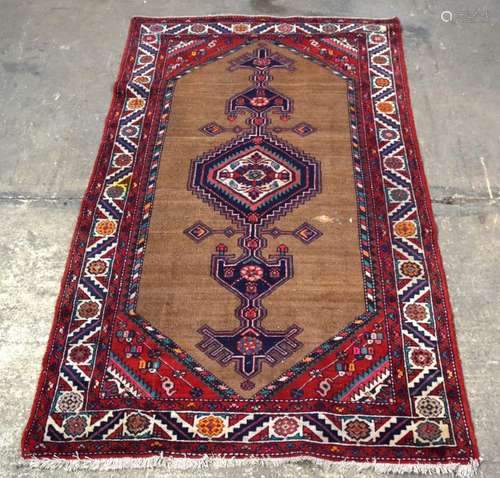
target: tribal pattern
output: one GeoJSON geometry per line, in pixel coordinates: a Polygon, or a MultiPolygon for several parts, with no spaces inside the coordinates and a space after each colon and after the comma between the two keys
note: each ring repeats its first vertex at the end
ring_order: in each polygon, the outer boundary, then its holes
{"type": "MultiPolygon", "coordinates": [[[[231,61],[229,71],[241,68],[251,69],[252,86],[230,98],[227,103],[226,113],[229,120],[235,119],[240,112],[250,114],[246,121],[251,130],[199,158],[192,162],[189,186],[203,200],[212,204],[222,212],[239,223],[245,229],[239,243],[244,252],[239,258],[233,260],[225,257],[228,249],[222,242],[217,245],[217,254],[213,255],[211,273],[218,282],[242,301],[235,314],[241,326],[237,330],[215,331],[205,324],[199,331],[204,338],[198,346],[212,358],[224,364],[234,360],[238,372],[247,379],[241,385],[246,389],[254,388],[254,384],[249,378],[259,373],[263,361],[273,365],[294,352],[301,344],[295,338],[302,330],[294,324],[285,331],[268,331],[260,324],[267,314],[261,300],[293,277],[293,257],[288,254],[288,248],[284,243],[278,246],[276,256],[266,259],[261,251],[267,244],[262,235],[263,227],[320,192],[320,166],[315,160],[267,131],[269,122],[268,113],[277,113],[284,119],[292,114],[292,99],[269,87],[274,67],[292,70],[294,61],[261,45],[251,54],[246,54],[231,61]]],[[[300,230],[303,242],[307,243],[322,233],[308,229],[300,230]]]]}
{"type": "MultiPolygon", "coordinates": [[[[449,302],[411,110],[398,20],[325,19],[321,18],[211,17],[194,19],[133,19],[95,168],[85,196],[71,248],[33,411],[23,437],[23,455],[27,458],[129,457],[164,456],[198,458],[208,454],[240,458],[309,456],[327,460],[388,463],[471,464],[478,454],[463,384],[449,302]],[[218,282],[242,301],[235,313],[241,325],[227,332],[202,327],[200,347],[214,359],[234,363],[250,388],[262,361],[271,363],[299,348],[300,328],[292,324],[283,332],[260,325],[267,314],[261,299],[293,277],[293,258],[284,242],[273,258],[260,254],[267,237],[294,238],[311,248],[322,241],[322,231],[307,222],[290,231],[280,227],[278,218],[320,194],[321,165],[309,154],[284,141],[266,121],[269,111],[293,115],[293,100],[270,86],[272,68],[294,69],[287,52],[293,51],[333,72],[347,83],[360,248],[366,311],[250,398],[245,399],[191,358],[181,347],[137,314],[136,306],[159,165],[177,79],[254,42],[254,55],[243,55],[231,63],[231,72],[244,67],[252,74],[250,87],[228,99],[226,114],[231,117],[244,109],[251,112],[246,130],[231,130],[235,137],[192,161],[189,187],[195,194],[234,222],[219,230],[200,221],[185,226],[193,247],[210,236],[240,237],[241,257],[229,257],[222,241],[211,258],[211,273],[218,282]],[[259,47],[260,39],[274,43],[276,50],[259,47]]],[[[218,136],[225,128],[215,122],[198,125],[200,135],[218,136]]],[[[315,135],[317,125],[303,122],[289,128],[298,136],[315,135]]]]}

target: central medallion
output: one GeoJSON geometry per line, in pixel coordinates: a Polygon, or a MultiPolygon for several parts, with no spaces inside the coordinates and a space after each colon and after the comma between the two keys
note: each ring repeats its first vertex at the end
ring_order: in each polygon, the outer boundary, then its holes
{"type": "MultiPolygon", "coordinates": [[[[219,242],[211,261],[211,273],[214,279],[240,299],[240,306],[234,311],[240,325],[228,331],[216,331],[206,324],[198,330],[204,338],[198,345],[207,355],[223,365],[234,362],[236,370],[246,379],[240,386],[250,390],[254,385],[250,378],[261,372],[263,362],[273,365],[292,354],[302,345],[295,337],[303,330],[294,324],[283,331],[273,331],[263,327],[262,322],[268,314],[261,300],[293,277],[293,259],[286,244],[279,244],[276,254],[264,257],[263,250],[267,243],[263,236],[265,227],[310,199],[320,192],[320,166],[312,157],[268,130],[269,113],[277,113],[282,120],[288,120],[293,110],[292,99],[269,87],[272,69],[281,68],[294,71],[293,61],[260,45],[253,53],[245,54],[232,61],[229,70],[247,68],[252,70],[251,80],[254,85],[229,99],[226,104],[226,116],[233,121],[241,112],[249,115],[246,121],[249,127],[245,131],[192,161],[188,186],[199,198],[208,203],[238,225],[242,236],[238,243],[242,250],[240,257],[228,254],[228,246],[219,242]]],[[[192,238],[196,227],[192,226],[185,231],[192,238]]],[[[195,240],[203,240],[204,234],[195,236],[195,240]]],[[[321,237],[318,230],[313,239],[321,237]]],[[[204,229],[211,234],[215,231],[204,229]]]]}
{"type": "Polygon", "coordinates": [[[319,189],[319,166],[311,157],[299,151],[276,136],[269,134],[256,136],[251,133],[234,138],[208,154],[203,155],[192,163],[190,179],[190,186],[201,198],[208,201],[230,218],[241,224],[252,223],[264,224],[298,206],[304,199],[317,193],[319,189]]]}
{"type": "Polygon", "coordinates": [[[215,178],[221,183],[240,195],[246,200],[254,204],[275,193],[292,182],[294,177],[294,173],[276,158],[271,157],[269,154],[258,146],[255,150],[231,161],[230,163],[216,171],[215,178]]]}

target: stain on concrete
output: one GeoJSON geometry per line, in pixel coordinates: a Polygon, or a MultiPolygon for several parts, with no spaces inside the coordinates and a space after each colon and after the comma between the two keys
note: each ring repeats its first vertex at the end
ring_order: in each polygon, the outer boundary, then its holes
{"type": "Polygon", "coordinates": [[[27,62],[1,61],[1,64],[7,74],[27,74],[37,76],[41,74],[37,65],[27,62]]]}
{"type": "Polygon", "coordinates": [[[286,15],[289,10],[288,6],[281,5],[277,5],[275,0],[250,0],[250,6],[252,10],[263,14],[274,15],[286,15]]]}
{"type": "Polygon", "coordinates": [[[405,38],[409,44],[428,43],[430,40],[430,33],[429,28],[421,25],[413,25],[404,25],[404,32],[405,38]]]}

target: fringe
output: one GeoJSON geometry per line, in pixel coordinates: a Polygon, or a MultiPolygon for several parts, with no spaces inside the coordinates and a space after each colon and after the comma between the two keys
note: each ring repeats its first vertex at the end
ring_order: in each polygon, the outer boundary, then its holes
{"type": "Polygon", "coordinates": [[[342,474],[350,474],[365,471],[400,474],[407,473],[432,474],[443,475],[447,474],[459,478],[472,478],[479,469],[480,459],[473,459],[466,464],[456,463],[430,464],[406,463],[378,463],[375,458],[372,462],[340,461],[333,461],[310,457],[244,458],[233,458],[220,455],[210,456],[206,455],[201,458],[183,458],[167,457],[162,454],[157,456],[132,458],[128,457],[121,458],[93,459],[78,456],[74,459],[46,458],[48,459],[31,458],[23,461],[24,466],[40,469],[73,471],[80,470],[96,470],[147,469],[160,468],[168,470],[203,470],[209,468],[217,469],[242,466],[260,466],[273,467],[296,463],[311,464],[324,469],[342,474]]]}
{"type": "Polygon", "coordinates": [[[243,19],[246,17],[255,18],[289,19],[298,18],[307,18],[336,19],[369,20],[383,21],[384,20],[388,21],[393,20],[398,17],[368,17],[348,16],[322,15],[280,15],[258,14],[236,13],[217,13],[219,14],[201,15],[182,15],[160,16],[149,15],[145,16],[136,16],[131,18],[162,19],[162,20],[175,19],[190,19],[195,18],[199,20],[215,17],[233,17],[243,19]]]}

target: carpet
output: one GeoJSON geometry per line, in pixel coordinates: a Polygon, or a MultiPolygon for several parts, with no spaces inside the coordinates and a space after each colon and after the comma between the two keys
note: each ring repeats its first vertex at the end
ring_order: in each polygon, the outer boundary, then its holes
{"type": "Polygon", "coordinates": [[[376,20],[311,17],[290,18],[217,16],[194,18],[133,18],[100,147],[74,233],[32,413],[23,437],[22,454],[34,466],[101,469],[162,466],[176,468],[281,462],[308,459],[341,472],[370,468],[381,471],[451,472],[461,476],[472,475],[478,466],[478,453],[463,383],[450,305],[429,196],[413,123],[399,19],[376,20]]]}

